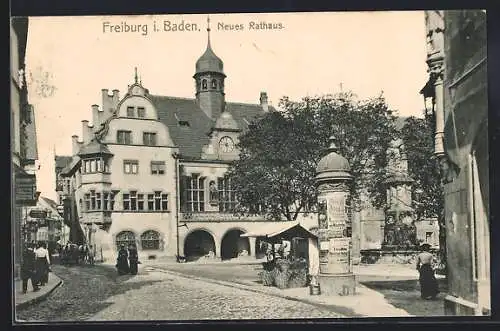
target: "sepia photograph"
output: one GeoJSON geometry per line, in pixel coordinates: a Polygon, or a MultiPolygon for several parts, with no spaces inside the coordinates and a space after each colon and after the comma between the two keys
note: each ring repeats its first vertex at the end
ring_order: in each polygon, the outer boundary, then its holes
{"type": "Polygon", "coordinates": [[[487,50],[486,9],[453,10],[200,14],[10,17],[12,294],[14,324],[74,322],[265,320],[307,320],[393,317],[413,319],[440,316],[491,316],[487,50]]]}

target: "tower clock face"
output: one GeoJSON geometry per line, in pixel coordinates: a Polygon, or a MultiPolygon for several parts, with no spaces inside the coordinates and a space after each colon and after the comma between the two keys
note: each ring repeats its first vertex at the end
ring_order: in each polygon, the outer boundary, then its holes
{"type": "Polygon", "coordinates": [[[226,137],[222,137],[219,142],[219,147],[223,153],[229,153],[233,151],[234,149],[234,144],[233,140],[229,137],[225,136],[226,137]]]}

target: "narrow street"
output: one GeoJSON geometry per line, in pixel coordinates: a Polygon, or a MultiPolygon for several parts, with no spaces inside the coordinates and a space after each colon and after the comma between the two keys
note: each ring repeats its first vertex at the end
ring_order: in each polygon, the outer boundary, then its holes
{"type": "Polygon", "coordinates": [[[334,318],[342,316],[326,308],[267,295],[258,295],[252,292],[197,280],[174,276],[145,268],[136,276],[117,276],[115,270],[108,266],[97,265],[93,267],[82,266],[67,267],[54,265],[53,270],[65,282],[47,300],[17,312],[17,318],[26,321],[56,322],[60,321],[109,320],[187,320],[220,319],[283,319],[306,318],[334,318]]]}

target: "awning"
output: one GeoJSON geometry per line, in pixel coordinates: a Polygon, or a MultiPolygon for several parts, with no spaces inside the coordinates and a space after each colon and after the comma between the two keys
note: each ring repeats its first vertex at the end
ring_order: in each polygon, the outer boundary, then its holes
{"type": "Polygon", "coordinates": [[[317,238],[317,236],[305,228],[298,222],[277,222],[272,224],[268,224],[260,229],[259,230],[250,232],[240,235],[240,237],[260,237],[273,238],[280,237],[289,238],[296,237],[317,238]]]}

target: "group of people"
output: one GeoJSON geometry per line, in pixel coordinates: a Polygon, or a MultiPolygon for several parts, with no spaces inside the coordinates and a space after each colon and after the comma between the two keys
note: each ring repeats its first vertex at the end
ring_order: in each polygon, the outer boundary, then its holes
{"type": "Polygon", "coordinates": [[[51,262],[50,261],[50,255],[45,243],[33,244],[35,243],[28,243],[24,248],[21,269],[22,289],[23,293],[27,293],[28,285],[28,281],[31,280],[33,291],[39,291],[40,287],[46,285],[48,282],[51,262]]]}
{"type": "Polygon", "coordinates": [[[116,267],[119,275],[123,275],[128,274],[136,275],[138,271],[138,264],[140,264],[138,257],[137,247],[133,244],[129,244],[128,250],[125,245],[121,245],[118,254],[116,267]]]}

